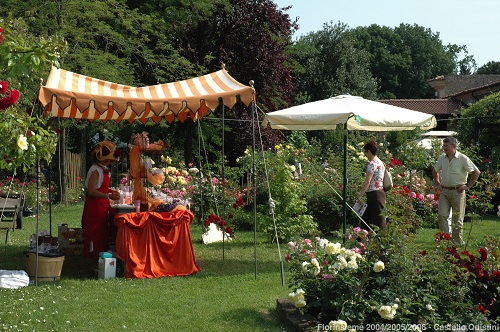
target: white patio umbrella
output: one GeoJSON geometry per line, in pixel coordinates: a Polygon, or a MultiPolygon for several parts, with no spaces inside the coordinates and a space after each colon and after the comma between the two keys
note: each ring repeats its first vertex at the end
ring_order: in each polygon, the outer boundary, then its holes
{"type": "Polygon", "coordinates": [[[436,120],[433,115],[420,112],[365,99],[361,97],[348,95],[340,95],[335,97],[308,103],[265,114],[263,124],[264,128],[269,124],[273,129],[292,130],[333,130],[339,124],[344,126],[344,161],[343,184],[343,230],[344,236],[346,231],[346,215],[347,207],[346,200],[347,174],[347,156],[346,151],[348,131],[353,130],[378,131],[394,131],[411,130],[418,128],[428,130],[436,126],[436,120]]]}

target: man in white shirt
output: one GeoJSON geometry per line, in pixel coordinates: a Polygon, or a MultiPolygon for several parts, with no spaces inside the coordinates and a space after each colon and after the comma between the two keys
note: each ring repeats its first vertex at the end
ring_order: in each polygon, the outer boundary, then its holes
{"type": "Polygon", "coordinates": [[[438,215],[439,227],[441,231],[446,232],[448,228],[448,224],[447,219],[450,213],[450,209],[453,209],[452,218],[452,240],[455,245],[462,245],[463,224],[463,220],[465,212],[466,198],[465,191],[471,188],[479,177],[480,172],[476,165],[465,155],[457,151],[457,140],[453,137],[448,137],[443,140],[443,154],[439,156],[432,170],[435,183],[438,189],[441,193],[438,202],[438,215]],[[467,178],[469,173],[472,175],[467,183],[467,178]]]}

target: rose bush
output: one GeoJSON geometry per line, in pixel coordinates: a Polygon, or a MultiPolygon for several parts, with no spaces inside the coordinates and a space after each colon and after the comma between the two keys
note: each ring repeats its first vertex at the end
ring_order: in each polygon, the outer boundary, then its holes
{"type": "Polygon", "coordinates": [[[375,234],[356,228],[349,232],[347,245],[321,238],[298,240],[288,243],[289,251],[286,257],[290,284],[293,291],[289,297],[301,311],[314,315],[321,323],[337,326],[341,320],[350,326],[372,324],[419,324],[430,328],[436,324],[440,325],[453,324],[483,324],[489,318],[483,314],[472,296],[474,291],[465,271],[457,269],[455,262],[450,262],[449,255],[445,254],[439,240],[435,250],[415,252],[411,243],[412,239],[411,233],[402,229],[406,223],[396,223],[375,234]],[[461,312],[460,318],[455,314],[461,312]]]}
{"type": "Polygon", "coordinates": [[[60,51],[64,50],[65,46],[64,42],[57,37],[45,39],[35,37],[27,33],[28,29],[22,20],[8,20],[0,19],[1,32],[0,55],[0,133],[3,143],[0,147],[0,168],[11,170],[18,168],[26,171],[35,164],[38,158],[46,160],[50,160],[55,149],[57,137],[56,132],[49,127],[46,119],[33,112],[33,101],[36,97],[40,82],[40,77],[45,77],[51,63],[57,64],[60,51]]]}

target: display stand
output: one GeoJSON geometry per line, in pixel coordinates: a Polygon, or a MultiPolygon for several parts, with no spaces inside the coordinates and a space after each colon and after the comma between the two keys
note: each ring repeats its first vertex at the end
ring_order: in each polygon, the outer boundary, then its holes
{"type": "MultiPolygon", "coordinates": [[[[161,184],[166,180],[163,171],[156,172],[149,163],[142,158],[143,155],[151,155],[158,152],[163,148],[163,144],[155,143],[151,144],[147,143],[132,145],[130,152],[130,167],[129,171],[131,179],[133,179],[133,200],[135,201],[140,200],[140,211],[142,212],[153,211],[158,204],[160,203],[159,200],[151,199],[146,190],[146,186],[152,185],[153,186],[161,184]]],[[[137,139],[134,141],[137,143],[137,139]]]]}

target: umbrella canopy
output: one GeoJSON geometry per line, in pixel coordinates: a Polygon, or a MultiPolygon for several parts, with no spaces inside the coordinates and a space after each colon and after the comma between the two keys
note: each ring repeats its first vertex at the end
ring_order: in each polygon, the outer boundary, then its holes
{"type": "Polygon", "coordinates": [[[432,115],[428,114],[369,100],[360,97],[347,95],[341,95],[332,98],[316,101],[273,112],[267,113],[264,120],[264,127],[269,123],[273,129],[296,130],[334,130],[338,124],[347,124],[347,130],[390,131],[411,130],[416,128],[420,128],[426,130],[436,127],[436,118],[432,115]]]}
{"type": "Polygon", "coordinates": [[[334,130],[338,124],[342,124],[344,128],[344,159],[343,182],[343,234],[346,235],[346,219],[347,205],[346,201],[347,173],[347,136],[349,130],[382,131],[393,131],[412,130],[418,128],[426,130],[436,127],[436,118],[432,115],[365,99],[361,97],[346,95],[340,95],[327,99],[308,103],[277,111],[266,113],[263,124],[265,128],[269,123],[272,129],[295,130],[334,130]]]}

